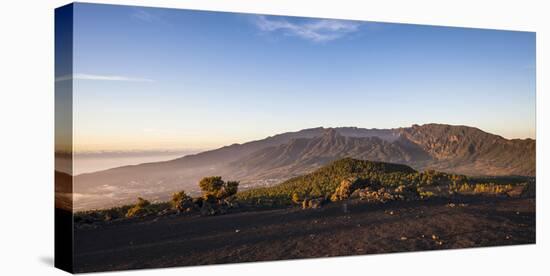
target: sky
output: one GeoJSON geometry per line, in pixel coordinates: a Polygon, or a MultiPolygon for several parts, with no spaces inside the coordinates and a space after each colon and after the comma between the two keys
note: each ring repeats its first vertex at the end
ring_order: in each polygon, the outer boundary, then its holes
{"type": "MultiPolygon", "coordinates": [[[[473,126],[507,138],[535,138],[535,33],[322,19],[90,4],[76,4],[74,11],[74,53],[72,78],[74,82],[74,142],[76,151],[184,149],[206,149],[258,139],[284,132],[322,126],[327,127],[353,126],[367,128],[385,128],[406,127],[413,124],[436,123],[473,126]]],[[[71,80],[71,76],[57,76],[57,81],[71,80]]]]}

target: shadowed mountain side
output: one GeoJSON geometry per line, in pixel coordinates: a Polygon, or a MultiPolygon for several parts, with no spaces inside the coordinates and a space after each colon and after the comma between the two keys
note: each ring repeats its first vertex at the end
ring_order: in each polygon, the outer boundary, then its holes
{"type": "Polygon", "coordinates": [[[327,129],[322,136],[309,139],[295,139],[286,144],[268,148],[258,151],[235,162],[230,164],[238,179],[281,179],[284,173],[288,178],[309,172],[335,160],[350,157],[357,159],[407,164],[411,163],[422,164],[429,162],[433,159],[416,145],[403,138],[395,139],[391,142],[375,136],[371,137],[350,137],[344,136],[334,129],[327,129]]]}
{"type": "Polygon", "coordinates": [[[409,128],[399,129],[402,136],[417,145],[434,158],[435,162],[429,164],[429,168],[439,170],[472,175],[516,175],[535,176],[536,142],[532,139],[517,139],[509,140],[497,135],[490,134],[476,128],[464,126],[455,126],[436,124],[427,124],[421,126],[415,125],[409,128]]]}
{"type": "MultiPolygon", "coordinates": [[[[316,128],[306,129],[295,132],[289,132],[268,137],[264,139],[240,144],[235,144],[217,149],[186,156],[170,161],[171,162],[186,166],[187,168],[205,166],[209,166],[213,164],[220,164],[232,162],[260,150],[285,144],[297,139],[309,139],[322,136],[326,129],[320,127],[316,128]]],[[[381,139],[390,141],[398,138],[400,136],[392,129],[365,129],[353,127],[342,127],[333,129],[344,136],[353,137],[377,137],[381,139]]]]}

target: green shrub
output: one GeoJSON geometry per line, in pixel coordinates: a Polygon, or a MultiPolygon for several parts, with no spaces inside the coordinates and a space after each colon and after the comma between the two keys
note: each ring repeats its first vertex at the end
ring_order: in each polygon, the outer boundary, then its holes
{"type": "Polygon", "coordinates": [[[435,194],[433,192],[429,191],[419,191],[419,194],[420,198],[425,199],[425,198],[429,198],[435,196],[435,194]]]}
{"type": "Polygon", "coordinates": [[[223,199],[235,195],[238,191],[239,182],[235,181],[231,181],[225,182],[223,181],[221,176],[211,176],[209,177],[205,177],[199,181],[199,186],[202,190],[203,196],[205,199],[210,196],[212,196],[218,199],[223,199]]]}
{"type": "Polygon", "coordinates": [[[493,195],[504,194],[510,191],[514,188],[514,185],[510,184],[483,183],[472,183],[474,184],[466,183],[461,184],[448,186],[451,193],[474,194],[486,194],[493,195]]]}
{"type": "Polygon", "coordinates": [[[224,192],[223,196],[224,198],[234,196],[238,191],[239,182],[235,181],[227,181],[225,184],[224,188],[224,192]]]}
{"type": "Polygon", "coordinates": [[[300,196],[296,193],[293,193],[292,196],[292,202],[296,204],[300,204],[301,202],[300,196]]]}
{"type": "Polygon", "coordinates": [[[186,191],[181,191],[173,194],[170,203],[173,209],[180,211],[183,211],[193,206],[192,198],[188,196],[185,192],[186,191]]]}
{"type": "Polygon", "coordinates": [[[138,197],[138,200],[136,204],[127,211],[126,216],[127,218],[144,215],[146,213],[146,209],[150,204],[150,202],[140,197],[138,197]]]}

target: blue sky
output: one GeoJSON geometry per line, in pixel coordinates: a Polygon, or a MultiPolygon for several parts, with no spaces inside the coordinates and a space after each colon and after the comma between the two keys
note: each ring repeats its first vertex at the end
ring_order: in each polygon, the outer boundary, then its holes
{"type": "Polygon", "coordinates": [[[75,142],[77,150],[208,148],[257,139],[283,132],[313,127],[355,126],[369,128],[393,128],[433,122],[474,126],[508,138],[535,138],[535,33],[503,31],[289,17],[88,4],[76,4],[74,18],[75,142]]]}

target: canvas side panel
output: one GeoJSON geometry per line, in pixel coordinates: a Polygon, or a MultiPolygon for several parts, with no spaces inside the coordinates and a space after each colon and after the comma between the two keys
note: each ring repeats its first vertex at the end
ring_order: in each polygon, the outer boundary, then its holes
{"type": "Polygon", "coordinates": [[[55,267],[73,273],[73,268],[73,186],[73,81],[72,77],[73,73],[73,4],[55,9],[55,254],[55,267]]]}

